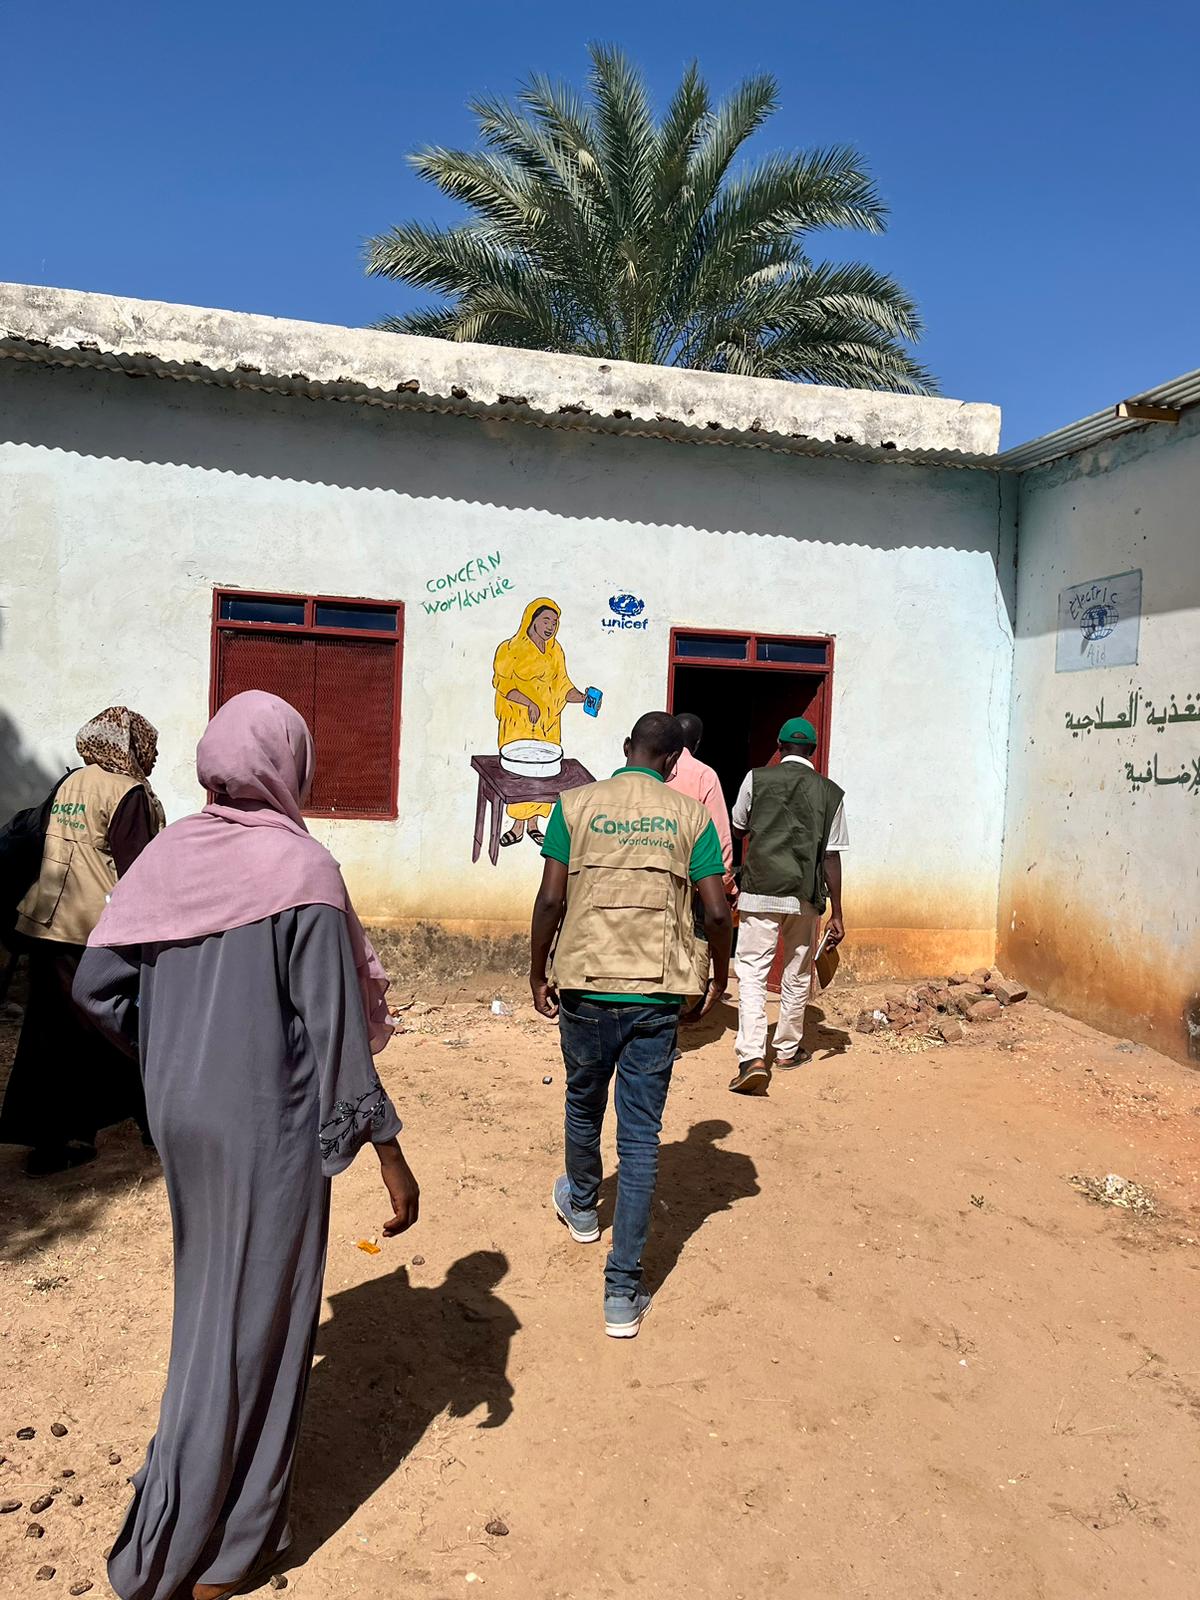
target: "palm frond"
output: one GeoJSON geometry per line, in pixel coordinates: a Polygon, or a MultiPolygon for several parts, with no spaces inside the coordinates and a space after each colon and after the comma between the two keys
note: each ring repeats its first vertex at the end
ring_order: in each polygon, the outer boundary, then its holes
{"type": "Polygon", "coordinates": [[[629,235],[649,222],[653,198],[653,159],[656,141],[656,130],[643,77],[619,50],[597,44],[589,46],[592,60],[591,85],[595,106],[596,156],[607,178],[616,227],[629,235]]]}
{"type": "Polygon", "coordinates": [[[888,211],[858,152],[844,145],[771,155],[735,171],[738,154],[779,103],[776,82],[766,73],[746,80],[714,108],[696,64],[687,66],[660,122],[656,119],[643,75],[617,47],[593,43],[586,94],[535,73],[510,100],[489,96],[471,102],[483,148],[464,151],[428,145],[409,158],[416,173],[465,210],[466,220],[449,228],[406,223],[366,242],[366,270],[441,298],[378,325],[393,331],[807,381],[927,393],[937,384],[905,347],[922,333],[916,303],[893,279],[866,264],[813,262],[809,236],[824,229],[883,232],[888,211]]]}

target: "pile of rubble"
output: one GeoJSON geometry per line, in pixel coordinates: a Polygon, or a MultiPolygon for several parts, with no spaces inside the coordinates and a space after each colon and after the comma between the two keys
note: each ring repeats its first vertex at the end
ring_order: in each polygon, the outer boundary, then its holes
{"type": "Polygon", "coordinates": [[[970,974],[953,974],[944,981],[934,980],[908,988],[888,990],[878,1005],[861,1011],[855,1024],[859,1033],[885,1032],[893,1036],[905,1034],[927,1036],[950,1044],[964,1039],[967,1024],[987,1022],[1000,1016],[1003,1009],[1026,999],[1028,989],[993,968],[981,968],[970,974]]]}

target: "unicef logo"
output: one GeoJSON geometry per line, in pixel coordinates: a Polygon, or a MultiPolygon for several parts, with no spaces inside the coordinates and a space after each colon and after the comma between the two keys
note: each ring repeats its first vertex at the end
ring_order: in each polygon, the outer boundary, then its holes
{"type": "Polygon", "coordinates": [[[601,627],[607,630],[634,631],[646,631],[649,621],[641,615],[645,610],[645,601],[628,592],[611,596],[608,601],[608,606],[613,615],[601,618],[601,627]]]}
{"type": "Polygon", "coordinates": [[[1091,642],[1101,640],[1111,635],[1119,619],[1116,607],[1112,605],[1098,604],[1090,607],[1084,612],[1080,620],[1080,627],[1084,640],[1091,642]]]}

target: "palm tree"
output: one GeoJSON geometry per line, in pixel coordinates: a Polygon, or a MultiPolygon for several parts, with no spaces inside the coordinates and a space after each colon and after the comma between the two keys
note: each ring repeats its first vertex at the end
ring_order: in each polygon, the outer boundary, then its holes
{"type": "Polygon", "coordinates": [[[643,76],[617,49],[592,45],[588,101],[568,86],[534,76],[512,102],[488,98],[471,102],[485,149],[469,151],[427,147],[410,158],[417,172],[474,214],[459,226],[400,225],[366,243],[366,271],[438,293],[444,301],[379,323],[389,331],[833,385],[928,394],[937,386],[902,343],[919,338],[921,324],[914,302],[893,279],[864,264],[836,265],[811,259],[807,235],[824,227],[882,233],[887,212],[858,154],[848,146],[771,156],[733,172],[734,156],[779,104],[777,84],[768,74],[750,78],[714,109],[695,64],[686,70],[662,122],[655,122],[643,76]]]}

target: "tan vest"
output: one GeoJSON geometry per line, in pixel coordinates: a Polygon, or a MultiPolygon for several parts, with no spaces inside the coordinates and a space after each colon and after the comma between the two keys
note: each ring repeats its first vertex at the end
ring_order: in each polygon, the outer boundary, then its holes
{"type": "Polygon", "coordinates": [[[566,909],[551,962],[551,980],[559,989],[630,994],[700,994],[707,982],[707,948],[693,932],[689,867],[692,851],[710,821],[708,812],[696,801],[642,772],[630,772],[562,794],[561,803],[571,840],[566,909]]]}
{"type": "Polygon", "coordinates": [[[117,884],[117,871],[108,844],[108,826],[120,802],[139,781],[89,764],[68,775],[56,793],[47,829],[40,875],[18,908],[17,930],[29,938],[84,945],[103,912],[107,896],[117,884]]]}

